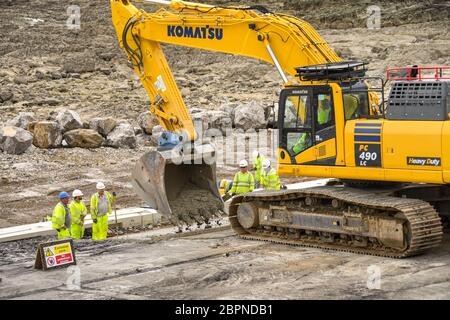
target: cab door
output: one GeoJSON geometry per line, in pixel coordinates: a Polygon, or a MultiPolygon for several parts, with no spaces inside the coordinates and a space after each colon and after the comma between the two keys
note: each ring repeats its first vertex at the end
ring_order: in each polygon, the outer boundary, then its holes
{"type": "Polygon", "coordinates": [[[334,116],[333,99],[330,86],[300,86],[302,87],[291,88],[283,90],[281,94],[279,107],[280,148],[288,153],[289,163],[296,164],[319,165],[334,165],[336,157],[336,130],[334,116]]]}
{"type": "Polygon", "coordinates": [[[318,86],[313,88],[313,103],[314,125],[313,124],[314,132],[314,146],[316,158],[315,162],[311,164],[324,165],[336,165],[336,136],[335,113],[331,88],[327,86],[318,86]]]}

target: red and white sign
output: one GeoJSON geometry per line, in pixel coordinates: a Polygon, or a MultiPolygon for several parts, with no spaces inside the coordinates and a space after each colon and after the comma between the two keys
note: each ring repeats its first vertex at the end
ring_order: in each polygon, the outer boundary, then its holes
{"type": "Polygon", "coordinates": [[[54,266],[55,264],[55,259],[52,257],[50,257],[46,259],[47,265],[48,266],[54,266]]]}
{"type": "Polygon", "coordinates": [[[47,268],[52,267],[56,267],[75,262],[74,261],[73,253],[70,242],[62,243],[56,245],[46,246],[45,245],[44,250],[46,257],[46,264],[47,268]]]}
{"type": "Polygon", "coordinates": [[[57,265],[60,265],[73,262],[73,258],[71,253],[67,253],[65,254],[57,255],[56,257],[56,261],[57,265]]]}

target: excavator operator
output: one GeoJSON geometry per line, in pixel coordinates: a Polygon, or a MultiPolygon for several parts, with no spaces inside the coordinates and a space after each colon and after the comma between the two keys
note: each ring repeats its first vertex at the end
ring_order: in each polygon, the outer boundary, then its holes
{"type": "Polygon", "coordinates": [[[322,94],[318,96],[318,113],[317,111],[318,123],[319,125],[323,125],[329,123],[331,120],[332,110],[331,103],[331,99],[330,95],[324,95],[322,94]]]}

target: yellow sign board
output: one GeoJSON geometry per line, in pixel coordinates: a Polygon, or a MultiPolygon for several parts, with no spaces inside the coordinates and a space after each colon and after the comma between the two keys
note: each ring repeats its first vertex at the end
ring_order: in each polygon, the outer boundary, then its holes
{"type": "Polygon", "coordinates": [[[60,254],[67,253],[71,252],[70,244],[68,243],[66,243],[61,245],[55,246],[54,245],[55,254],[60,254]]]}
{"type": "Polygon", "coordinates": [[[45,270],[57,268],[64,267],[76,264],[75,255],[72,239],[64,239],[66,240],[61,240],[50,242],[41,243],[38,245],[38,249],[36,253],[36,257],[35,268],[45,270]]]}
{"type": "Polygon", "coordinates": [[[50,248],[47,248],[45,252],[45,256],[48,257],[53,256],[54,254],[50,248]]]}

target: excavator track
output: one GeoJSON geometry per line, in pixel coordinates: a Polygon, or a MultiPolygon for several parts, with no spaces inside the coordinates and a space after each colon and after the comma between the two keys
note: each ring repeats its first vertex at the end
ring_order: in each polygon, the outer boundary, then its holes
{"type": "MultiPolygon", "coordinates": [[[[344,187],[326,186],[298,190],[276,191],[262,191],[236,196],[230,204],[229,217],[232,228],[242,239],[265,241],[274,243],[308,247],[395,258],[403,258],[421,254],[437,246],[441,243],[443,233],[441,220],[435,209],[427,202],[416,199],[398,198],[377,193],[344,187]],[[347,215],[351,208],[363,223],[384,215],[386,219],[397,219],[403,226],[404,242],[401,247],[390,247],[385,245],[372,236],[364,247],[351,239],[357,234],[347,234],[343,231],[326,233],[334,235],[325,241],[321,236],[323,229],[305,231],[298,225],[277,224],[244,228],[239,221],[238,214],[239,207],[245,203],[250,204],[258,209],[271,207],[282,207],[287,204],[296,204],[300,207],[306,207],[305,202],[310,202],[307,208],[313,215],[320,212],[325,217],[328,209],[334,217],[347,215]],[[334,203],[341,205],[333,207],[324,204],[334,203]]],[[[380,233],[389,231],[380,229],[380,233]]],[[[360,234],[363,239],[364,234],[360,234]]]]}

